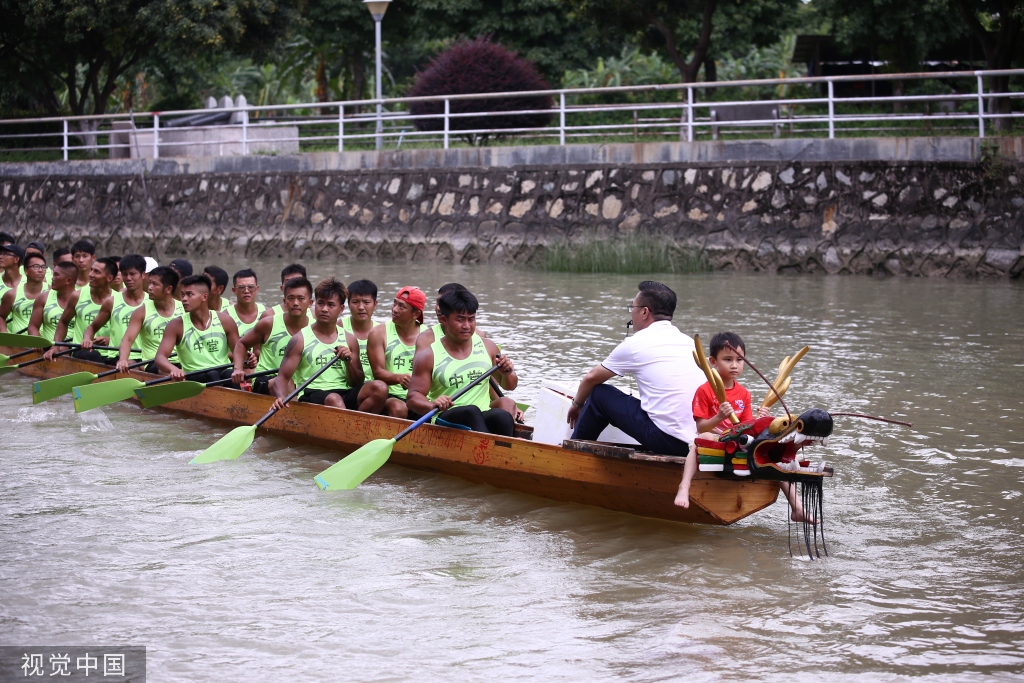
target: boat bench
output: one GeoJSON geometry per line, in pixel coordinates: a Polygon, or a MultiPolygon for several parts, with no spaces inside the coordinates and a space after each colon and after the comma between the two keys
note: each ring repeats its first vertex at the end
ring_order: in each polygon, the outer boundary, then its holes
{"type": "Polygon", "coordinates": [[[653,461],[681,464],[685,464],[685,457],[665,455],[636,450],[634,447],[628,445],[586,440],[565,439],[561,446],[567,450],[586,453],[603,457],[653,461]]]}

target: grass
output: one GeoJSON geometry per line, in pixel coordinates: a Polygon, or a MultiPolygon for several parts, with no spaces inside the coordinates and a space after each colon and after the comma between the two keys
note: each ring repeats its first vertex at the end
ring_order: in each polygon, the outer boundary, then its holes
{"type": "Polygon", "coordinates": [[[559,243],[546,248],[542,260],[535,264],[538,269],[550,272],[638,274],[645,273],[673,273],[688,274],[711,270],[700,250],[679,246],[668,239],[633,236],[623,239],[609,240],[598,239],[580,244],[559,243]]]}

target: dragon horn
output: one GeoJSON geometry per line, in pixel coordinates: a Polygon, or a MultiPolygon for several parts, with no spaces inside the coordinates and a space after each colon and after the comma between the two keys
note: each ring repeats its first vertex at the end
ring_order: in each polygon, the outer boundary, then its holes
{"type": "Polygon", "coordinates": [[[788,376],[799,361],[810,349],[809,346],[804,346],[792,357],[786,365],[785,373],[784,376],[788,376]]]}
{"type": "MultiPolygon", "coordinates": [[[[778,398],[774,392],[768,392],[762,404],[762,408],[769,408],[777,402],[778,398]]],[[[788,389],[791,383],[791,377],[786,377],[776,389],[779,396],[784,395],[788,389]]]]}

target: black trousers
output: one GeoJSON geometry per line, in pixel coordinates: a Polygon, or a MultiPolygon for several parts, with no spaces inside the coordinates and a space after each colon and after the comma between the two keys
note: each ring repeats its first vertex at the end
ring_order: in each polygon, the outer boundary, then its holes
{"type": "Polygon", "coordinates": [[[483,412],[476,406],[459,406],[450,409],[440,414],[439,419],[449,423],[463,425],[475,431],[510,437],[514,434],[514,423],[512,415],[503,409],[491,409],[483,412]]]}
{"type": "Polygon", "coordinates": [[[70,354],[74,358],[100,363],[105,362],[106,358],[97,351],[93,350],[87,350],[79,348],[70,354]]]}

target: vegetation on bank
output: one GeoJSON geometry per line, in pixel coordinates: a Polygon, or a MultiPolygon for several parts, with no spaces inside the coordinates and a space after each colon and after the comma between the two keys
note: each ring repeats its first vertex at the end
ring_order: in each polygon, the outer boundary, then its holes
{"type": "Polygon", "coordinates": [[[543,257],[536,262],[534,268],[550,272],[635,274],[660,273],[692,274],[711,270],[700,250],[680,246],[668,239],[641,235],[633,235],[617,239],[594,239],[577,244],[561,243],[546,247],[543,257]]]}

